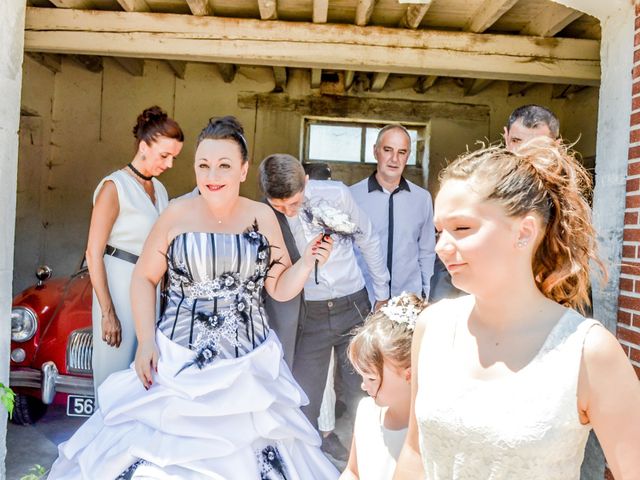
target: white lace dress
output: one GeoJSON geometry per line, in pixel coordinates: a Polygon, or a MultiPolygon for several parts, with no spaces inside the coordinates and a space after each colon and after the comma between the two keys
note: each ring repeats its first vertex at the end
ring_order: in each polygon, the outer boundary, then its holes
{"type": "Polygon", "coordinates": [[[452,349],[456,327],[466,322],[473,305],[473,297],[466,296],[458,299],[442,301],[434,306],[436,317],[442,319],[423,341],[419,360],[416,414],[420,435],[420,447],[427,479],[552,480],[578,480],[590,425],[581,425],[577,410],[577,386],[584,340],[589,328],[599,323],[585,318],[569,308],[551,331],[537,355],[527,366],[506,378],[490,381],[473,380],[456,370],[452,349]]]}

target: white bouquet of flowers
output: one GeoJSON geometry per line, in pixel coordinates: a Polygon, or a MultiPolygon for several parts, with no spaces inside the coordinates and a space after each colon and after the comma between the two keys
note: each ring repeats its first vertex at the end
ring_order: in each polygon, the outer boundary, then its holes
{"type": "MultiPolygon", "coordinates": [[[[323,199],[313,202],[306,201],[302,208],[303,217],[310,226],[327,236],[332,236],[335,241],[352,241],[361,231],[346,212],[332,205],[323,199]]],[[[318,283],[317,271],[318,267],[318,262],[316,259],[315,270],[315,279],[317,285],[318,283]]]]}

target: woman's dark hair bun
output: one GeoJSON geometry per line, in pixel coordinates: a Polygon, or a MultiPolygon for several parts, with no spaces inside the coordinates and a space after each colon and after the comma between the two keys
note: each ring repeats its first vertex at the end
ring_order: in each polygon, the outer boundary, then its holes
{"type": "Polygon", "coordinates": [[[178,124],[172,119],[168,115],[161,107],[155,105],[144,110],[137,118],[136,124],[133,128],[133,134],[137,142],[144,141],[149,144],[159,136],[164,136],[175,139],[181,142],[184,142],[184,135],[178,124]]]}

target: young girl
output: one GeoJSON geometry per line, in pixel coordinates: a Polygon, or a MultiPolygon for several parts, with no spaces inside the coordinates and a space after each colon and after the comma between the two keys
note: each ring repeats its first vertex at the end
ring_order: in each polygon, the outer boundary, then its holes
{"type": "Polygon", "coordinates": [[[358,406],[351,449],[347,466],[340,479],[349,480],[361,478],[367,480],[388,480],[392,477],[398,456],[406,435],[409,418],[411,391],[411,375],[410,356],[412,335],[416,319],[424,307],[424,302],[414,294],[404,293],[390,300],[388,304],[369,316],[364,325],[358,329],[349,346],[348,355],[354,367],[363,378],[362,387],[370,397],[362,399],[358,406]]]}
{"type": "Polygon", "coordinates": [[[626,355],[615,337],[598,322],[585,318],[576,311],[588,303],[590,264],[599,264],[595,251],[596,238],[586,197],[590,181],[586,171],[564,146],[543,137],[534,139],[514,153],[494,147],[463,155],[441,173],[441,188],[435,203],[435,226],[440,233],[435,250],[451,274],[453,284],[471,295],[436,303],[422,314],[415,329],[412,350],[412,409],[406,441],[399,458],[394,480],[414,479],[426,473],[426,479],[513,479],[578,480],[589,430],[594,429],[615,479],[638,478],[640,433],[640,385],[626,355]]]}

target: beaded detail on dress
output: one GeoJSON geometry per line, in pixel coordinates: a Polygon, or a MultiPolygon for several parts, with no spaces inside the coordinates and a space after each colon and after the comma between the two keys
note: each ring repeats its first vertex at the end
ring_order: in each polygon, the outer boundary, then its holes
{"type": "Polygon", "coordinates": [[[185,364],[181,370],[193,365],[201,368],[218,358],[236,358],[251,351],[265,340],[269,330],[268,323],[261,304],[261,294],[270,264],[270,247],[266,238],[258,230],[256,223],[242,234],[186,232],[175,237],[169,247],[167,254],[168,269],[163,292],[163,307],[157,328],[174,342],[194,350],[195,354],[193,362],[185,364]]]}
{"type": "Polygon", "coordinates": [[[419,361],[416,410],[421,452],[427,480],[467,480],[477,479],[506,480],[513,479],[578,480],[586,442],[591,427],[580,423],[577,404],[577,387],[584,340],[589,329],[598,323],[568,309],[551,331],[537,355],[521,370],[503,378],[487,381],[470,378],[458,368],[452,347],[456,330],[467,321],[473,302],[473,296],[440,302],[432,307],[435,323],[428,337],[423,338],[419,361]]]}

